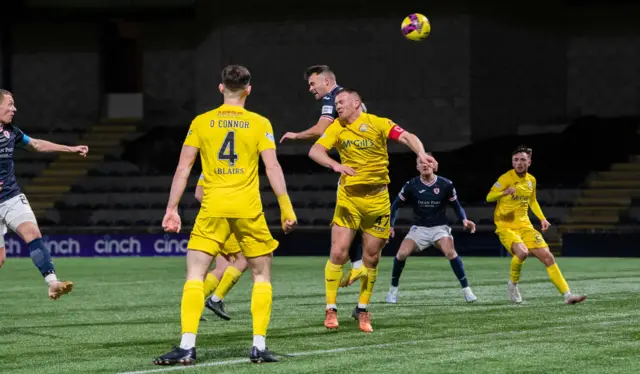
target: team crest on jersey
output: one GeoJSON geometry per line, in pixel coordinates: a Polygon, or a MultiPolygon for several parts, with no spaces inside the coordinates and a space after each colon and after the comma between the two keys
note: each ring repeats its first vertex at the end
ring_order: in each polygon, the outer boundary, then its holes
{"type": "Polygon", "coordinates": [[[275,142],[273,134],[266,132],[265,135],[270,141],[275,142]]]}
{"type": "Polygon", "coordinates": [[[10,138],[10,134],[9,132],[5,130],[3,133],[4,133],[4,135],[6,138],[10,138]]]}
{"type": "Polygon", "coordinates": [[[528,179],[527,184],[529,188],[533,188],[532,182],[529,180],[528,179]]]}
{"type": "Polygon", "coordinates": [[[365,124],[361,124],[359,130],[362,132],[366,132],[368,130],[368,126],[365,124]]]}
{"type": "Polygon", "coordinates": [[[439,194],[440,190],[439,188],[434,188],[433,190],[434,194],[439,194]]]}

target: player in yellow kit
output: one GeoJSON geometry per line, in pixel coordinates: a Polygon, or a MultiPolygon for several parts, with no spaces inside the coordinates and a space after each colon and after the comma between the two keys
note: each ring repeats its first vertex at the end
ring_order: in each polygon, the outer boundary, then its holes
{"type": "Polygon", "coordinates": [[[551,225],[546,219],[536,198],[536,179],[527,171],[531,164],[532,149],[525,146],[519,146],[512,154],[512,163],[513,169],[499,177],[498,181],[494,184],[486,198],[487,202],[497,202],[494,215],[496,231],[502,244],[512,255],[510,278],[508,285],[509,294],[513,302],[521,304],[522,300],[518,286],[521,270],[524,262],[530,253],[536,256],[546,267],[550,279],[564,298],[566,304],[575,304],[584,301],[586,296],[571,294],[569,287],[560,270],[542,235],[533,227],[528,215],[529,207],[541,222],[542,231],[545,232],[551,225]]]}
{"type": "Polygon", "coordinates": [[[192,122],[184,143],[172,184],[166,212],[162,224],[166,232],[179,232],[181,224],[178,207],[193,165],[199,152],[204,176],[204,194],[200,210],[190,236],[186,258],[187,270],[181,304],[181,316],[182,334],[180,346],[153,360],[156,365],[194,364],[196,359],[196,337],[199,321],[204,305],[204,280],[213,258],[221,253],[223,245],[231,235],[235,236],[252,270],[254,283],[251,304],[253,327],[253,344],[249,357],[252,362],[275,362],[279,360],[266,348],[266,333],[270,319],[272,299],[271,272],[272,253],[279,245],[269,231],[262,207],[259,187],[258,164],[261,157],[264,164],[266,174],[280,205],[282,226],[285,233],[289,233],[294,227],[297,220],[287,192],[284,176],[276,155],[272,126],[268,119],[245,109],[245,101],[251,90],[250,80],[251,76],[247,68],[237,65],[229,65],[222,70],[222,82],[218,87],[224,98],[224,105],[196,117],[192,122]]]}
{"type": "Polygon", "coordinates": [[[335,211],[332,223],[330,258],[325,267],[326,302],[325,327],[332,329],[338,328],[337,309],[337,293],[342,275],[343,265],[347,262],[350,245],[358,230],[362,231],[363,251],[363,264],[366,270],[367,282],[362,282],[358,307],[358,315],[360,331],[373,332],[368,308],[374,284],[377,278],[377,268],[381,251],[390,235],[390,201],[387,186],[389,182],[388,165],[387,139],[391,139],[407,145],[425,163],[437,168],[436,160],[426,153],[420,140],[391,121],[362,111],[360,95],[355,90],[343,89],[336,95],[335,100],[338,117],[327,129],[310,150],[309,155],[315,162],[341,174],[335,211]],[[328,151],[334,147],[338,150],[342,163],[337,162],[328,155],[328,151]]]}
{"type": "MultiPolygon", "coordinates": [[[[215,268],[207,274],[204,283],[205,307],[212,311],[219,317],[225,320],[231,320],[224,308],[224,298],[236,283],[248,267],[247,259],[242,255],[241,249],[236,238],[232,233],[224,244],[220,254],[215,257],[215,268]]],[[[204,176],[202,173],[196,186],[195,197],[201,204],[204,194],[204,176]]]]}

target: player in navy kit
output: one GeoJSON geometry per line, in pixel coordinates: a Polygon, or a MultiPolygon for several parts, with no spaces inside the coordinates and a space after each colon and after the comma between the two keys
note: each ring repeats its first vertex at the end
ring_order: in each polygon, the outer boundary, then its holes
{"type": "MultiPolygon", "coordinates": [[[[316,124],[308,129],[301,132],[288,132],[284,134],[280,140],[281,144],[285,139],[300,140],[317,140],[326,130],[333,121],[338,117],[335,104],[335,97],[342,87],[337,84],[336,77],[329,67],[325,65],[313,65],[307,69],[304,75],[304,79],[307,80],[309,87],[309,92],[313,94],[316,100],[321,100],[322,104],[320,116],[316,124]]],[[[353,267],[346,273],[340,283],[341,287],[345,287],[360,279],[364,279],[364,269],[362,266],[362,250],[361,237],[356,236],[349,251],[349,257],[353,267]]],[[[363,103],[361,106],[366,113],[366,108],[363,103]]],[[[354,309],[353,317],[356,318],[356,309],[354,309]]]]}
{"type": "Polygon", "coordinates": [[[70,281],[58,281],[49,251],[44,244],[35,216],[25,196],[17,185],[14,169],[13,153],[16,146],[24,147],[32,151],[41,152],[60,152],[77,153],[82,156],[86,156],[88,152],[88,146],[67,146],[29,137],[18,128],[12,125],[13,117],[17,111],[12,93],[8,91],[0,89],[0,241],[0,252],[5,253],[4,235],[8,228],[15,232],[27,243],[31,259],[43,276],[49,287],[48,292],[49,298],[54,300],[71,291],[73,286],[70,281]]]}
{"type": "Polygon", "coordinates": [[[449,259],[452,269],[460,283],[466,302],[473,302],[477,300],[469,285],[462,261],[455,250],[451,229],[447,224],[446,208],[448,204],[453,207],[458,218],[471,233],[475,233],[475,223],[467,219],[465,211],[458,201],[456,191],[451,181],[435,174],[432,168],[417,159],[417,166],[420,176],[409,180],[404,186],[391,206],[391,235],[394,236],[394,227],[399,208],[404,202],[412,205],[414,214],[413,225],[400,246],[395,258],[392,273],[391,286],[386,297],[387,303],[396,303],[400,276],[404,268],[406,259],[415,251],[421,251],[430,246],[436,246],[449,259]]]}

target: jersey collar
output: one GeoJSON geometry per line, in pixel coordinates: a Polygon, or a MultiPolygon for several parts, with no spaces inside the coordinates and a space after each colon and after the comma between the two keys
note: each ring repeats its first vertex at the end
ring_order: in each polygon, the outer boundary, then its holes
{"type": "Polygon", "coordinates": [[[438,178],[438,177],[436,174],[434,179],[431,183],[427,183],[421,178],[423,177],[419,176],[419,180],[420,180],[422,184],[428,187],[432,187],[437,182],[438,178]]]}

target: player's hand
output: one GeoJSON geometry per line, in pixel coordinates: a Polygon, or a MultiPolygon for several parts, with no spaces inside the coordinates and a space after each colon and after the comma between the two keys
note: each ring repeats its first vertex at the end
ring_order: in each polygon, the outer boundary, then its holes
{"type": "Polygon", "coordinates": [[[73,153],[77,153],[81,156],[86,157],[86,154],[87,156],[89,150],[88,146],[84,145],[78,145],[80,146],[76,146],[72,147],[72,151],[73,153]]]}
{"type": "Polygon", "coordinates": [[[503,191],[503,196],[512,195],[514,195],[516,191],[517,190],[513,187],[510,187],[503,191]]]}
{"type": "Polygon", "coordinates": [[[469,220],[463,220],[463,227],[468,230],[470,230],[470,234],[471,232],[472,234],[476,232],[476,226],[474,222],[469,220]]]}
{"type": "Polygon", "coordinates": [[[172,233],[178,233],[181,228],[181,219],[177,211],[167,211],[164,217],[162,222],[162,226],[165,232],[172,233]]]}
{"type": "Polygon", "coordinates": [[[294,132],[288,132],[284,134],[280,140],[280,144],[281,143],[286,139],[290,139],[294,140],[298,139],[298,134],[294,132]]]}
{"type": "Polygon", "coordinates": [[[426,164],[433,169],[434,172],[437,172],[438,167],[438,163],[434,157],[425,153],[420,153],[418,156],[421,162],[426,164]]]}
{"type": "Polygon", "coordinates": [[[543,220],[542,222],[541,220],[541,228],[543,232],[545,232],[549,229],[551,225],[547,220],[543,220]]]}
{"type": "Polygon", "coordinates": [[[2,267],[6,259],[6,251],[5,247],[0,247],[0,268],[2,267]]]}
{"type": "Polygon", "coordinates": [[[338,164],[332,168],[334,172],[340,173],[341,175],[348,176],[353,176],[356,174],[355,170],[347,166],[340,164],[338,164]]]}
{"type": "Polygon", "coordinates": [[[282,224],[282,227],[285,234],[291,233],[297,224],[297,221],[295,220],[284,220],[282,224]]]}
{"type": "Polygon", "coordinates": [[[391,227],[390,230],[390,238],[394,238],[395,236],[395,231],[393,227],[391,227]]]}
{"type": "Polygon", "coordinates": [[[0,192],[2,189],[3,183],[4,182],[0,181],[0,192]]]}

